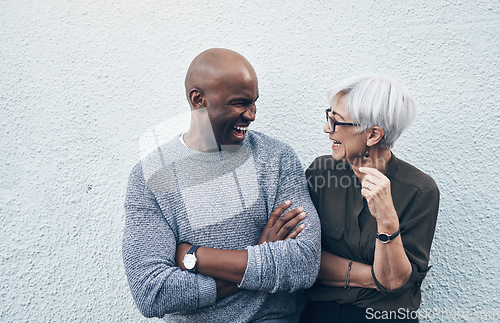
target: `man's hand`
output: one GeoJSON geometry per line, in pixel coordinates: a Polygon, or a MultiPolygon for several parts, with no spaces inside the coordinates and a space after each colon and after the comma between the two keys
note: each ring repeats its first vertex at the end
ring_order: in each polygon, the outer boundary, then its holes
{"type": "MultiPolygon", "coordinates": [[[[282,215],[281,214],[291,205],[291,201],[288,200],[280,204],[271,214],[264,228],[258,241],[258,245],[266,242],[271,242],[280,240],[284,240],[296,238],[301,231],[305,228],[305,224],[296,225],[301,221],[307,216],[302,207],[295,208],[282,215]],[[296,226],[298,227],[291,231],[296,226]]],[[[183,270],[186,270],[183,264],[183,258],[192,246],[187,243],[181,243],[177,245],[176,256],[176,265],[183,270]]]]}
{"type": "Polygon", "coordinates": [[[292,231],[295,226],[307,216],[302,206],[289,211],[283,215],[280,215],[292,204],[289,200],[282,203],[272,212],[264,229],[258,241],[258,245],[267,242],[271,242],[279,240],[284,240],[296,238],[301,231],[305,228],[305,224],[300,224],[296,229],[292,231]]]}

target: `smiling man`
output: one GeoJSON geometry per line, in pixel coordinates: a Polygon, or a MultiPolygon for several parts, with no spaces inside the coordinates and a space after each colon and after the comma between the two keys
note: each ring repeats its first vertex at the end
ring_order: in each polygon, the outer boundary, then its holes
{"type": "Polygon", "coordinates": [[[210,151],[225,145],[238,145],[242,143],[249,125],[255,118],[256,108],[255,104],[259,94],[257,77],[253,68],[244,57],[232,51],[219,49],[212,49],[202,53],[193,60],[188,70],[185,82],[187,97],[195,116],[192,120],[190,130],[183,136],[189,148],[201,151],[210,151]],[[203,120],[205,111],[208,115],[210,123],[203,120]],[[205,126],[212,127],[214,137],[210,136],[212,131],[205,126]]]}
{"type": "Polygon", "coordinates": [[[313,285],[319,269],[320,251],[320,228],[316,211],[310,199],[303,171],[297,156],[289,146],[249,128],[256,115],[256,101],[259,95],[257,76],[252,66],[241,54],[225,49],[210,49],[198,55],[190,65],[185,79],[186,93],[192,116],[189,130],[159,147],[135,166],[130,176],[125,205],[126,217],[123,245],[123,255],[126,273],[134,299],[142,314],[148,317],[164,317],[168,320],[187,322],[288,322],[288,316],[296,310],[296,291],[313,285]]]}

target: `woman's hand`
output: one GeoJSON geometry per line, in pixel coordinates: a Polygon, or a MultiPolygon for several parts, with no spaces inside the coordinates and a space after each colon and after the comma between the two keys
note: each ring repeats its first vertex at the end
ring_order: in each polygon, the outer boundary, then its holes
{"type": "Polygon", "coordinates": [[[305,224],[300,224],[296,229],[292,231],[295,226],[307,216],[302,207],[295,208],[282,215],[281,214],[291,205],[291,201],[288,200],[280,204],[271,214],[264,228],[258,241],[258,245],[267,242],[271,242],[279,240],[285,240],[297,237],[300,232],[305,228],[305,224]]]}
{"type": "Polygon", "coordinates": [[[375,168],[365,167],[360,167],[358,171],[364,174],[361,184],[362,187],[361,192],[362,196],[366,199],[370,212],[377,220],[377,222],[387,220],[394,220],[394,215],[397,220],[397,214],[395,210],[391,194],[390,181],[387,177],[375,168]]]}

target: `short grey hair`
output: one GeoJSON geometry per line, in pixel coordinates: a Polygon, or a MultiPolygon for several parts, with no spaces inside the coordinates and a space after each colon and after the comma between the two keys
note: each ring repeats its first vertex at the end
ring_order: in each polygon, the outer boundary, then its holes
{"type": "Polygon", "coordinates": [[[382,148],[390,149],[401,134],[414,120],[416,113],[415,103],[408,89],[394,78],[390,76],[370,75],[358,76],[342,81],[327,92],[330,106],[334,107],[335,97],[339,94],[344,94],[344,99],[345,108],[352,122],[360,124],[358,131],[362,132],[373,126],[380,126],[384,131],[384,135],[380,142],[382,148]]]}

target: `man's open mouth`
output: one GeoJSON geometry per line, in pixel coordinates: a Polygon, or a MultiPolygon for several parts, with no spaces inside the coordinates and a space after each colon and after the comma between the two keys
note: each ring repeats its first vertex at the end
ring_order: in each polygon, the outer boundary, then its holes
{"type": "Polygon", "coordinates": [[[243,140],[245,137],[247,129],[248,131],[248,126],[234,126],[232,130],[233,133],[235,137],[241,140],[243,140]]]}

